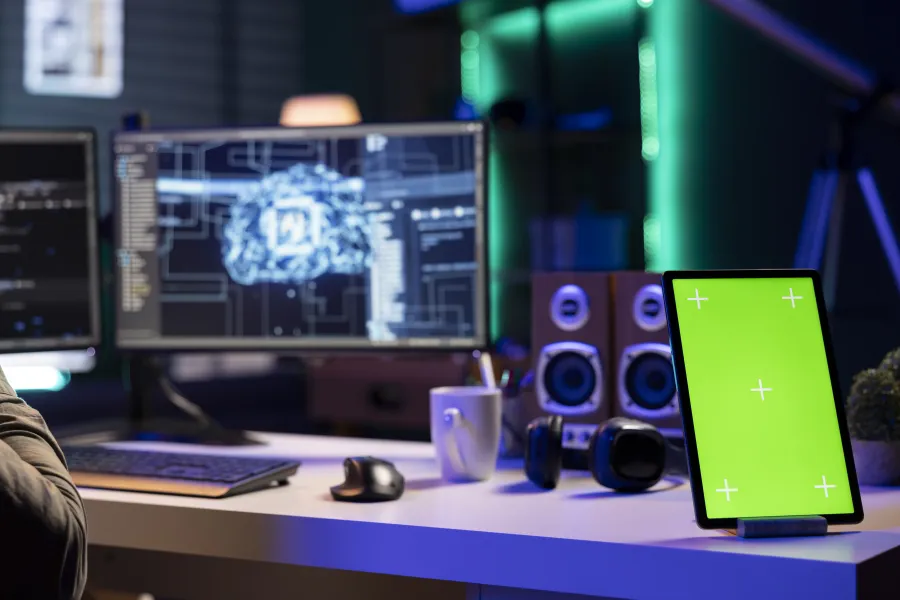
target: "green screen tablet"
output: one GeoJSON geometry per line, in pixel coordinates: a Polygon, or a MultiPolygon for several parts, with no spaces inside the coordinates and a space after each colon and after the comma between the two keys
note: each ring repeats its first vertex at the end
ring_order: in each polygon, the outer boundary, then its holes
{"type": "Polygon", "coordinates": [[[831,523],[860,523],[863,513],[842,400],[837,379],[820,282],[816,271],[791,270],[783,271],[678,271],[664,273],[664,291],[674,366],[684,424],[697,522],[703,528],[735,527],[737,518],[822,515],[831,523]]]}

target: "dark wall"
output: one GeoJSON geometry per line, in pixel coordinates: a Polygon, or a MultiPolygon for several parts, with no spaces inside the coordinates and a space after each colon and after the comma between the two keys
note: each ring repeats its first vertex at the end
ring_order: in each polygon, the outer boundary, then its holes
{"type": "MultiPolygon", "coordinates": [[[[695,105],[696,120],[690,125],[696,160],[691,169],[693,196],[686,199],[694,222],[686,266],[705,268],[791,267],[810,177],[823,152],[836,94],[828,82],[760,37],[700,0],[688,0],[698,4],[691,56],[698,62],[701,75],[688,97],[695,105]]],[[[855,191],[847,203],[839,295],[832,323],[845,388],[852,373],[873,364],[892,346],[900,345],[900,301],[862,200],[855,191]]],[[[781,0],[767,4],[843,53],[897,81],[900,74],[900,6],[890,0],[862,0],[854,3],[781,0]]],[[[895,166],[900,155],[900,138],[896,131],[873,125],[863,128],[857,152],[861,162],[872,166],[895,224],[900,224],[900,173],[895,166]]]]}
{"type": "MultiPolygon", "coordinates": [[[[240,123],[277,124],[281,103],[289,96],[304,92],[304,2],[287,2],[283,0],[158,0],[126,2],[125,20],[124,89],[120,98],[108,99],[32,96],[23,87],[24,1],[0,2],[0,126],[94,126],[100,134],[101,181],[108,181],[108,134],[117,127],[121,114],[138,109],[148,110],[153,126],[203,126],[240,123]]],[[[105,187],[101,206],[109,206],[105,187]]]]}
{"type": "Polygon", "coordinates": [[[310,92],[343,92],[353,95],[360,107],[364,120],[372,122],[448,119],[453,115],[454,102],[459,94],[460,27],[452,10],[421,16],[400,15],[395,11],[392,0],[330,0],[304,2],[305,19],[309,26],[305,36],[305,43],[309,50],[305,55],[304,70],[310,92]]]}

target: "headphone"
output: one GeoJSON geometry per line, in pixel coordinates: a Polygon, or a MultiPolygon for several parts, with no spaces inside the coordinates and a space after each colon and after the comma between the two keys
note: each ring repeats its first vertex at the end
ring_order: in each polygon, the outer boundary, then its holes
{"type": "MultiPolygon", "coordinates": [[[[687,476],[687,462],[684,449],[683,438],[668,439],[653,425],[633,419],[615,417],[596,429],[590,439],[588,450],[588,468],[596,481],[605,487],[621,492],[640,492],[649,489],[666,476],[687,476]]],[[[529,424],[526,432],[525,473],[531,482],[544,489],[553,489],[557,486],[561,473],[563,458],[563,419],[559,416],[544,416],[536,419],[529,424]]]]}

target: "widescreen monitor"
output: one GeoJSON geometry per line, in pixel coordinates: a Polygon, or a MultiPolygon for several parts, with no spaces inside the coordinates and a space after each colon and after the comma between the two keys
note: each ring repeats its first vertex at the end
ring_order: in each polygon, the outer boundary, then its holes
{"type": "Polygon", "coordinates": [[[488,337],[485,199],[486,130],[481,122],[455,122],[431,124],[358,125],[346,127],[233,129],[123,132],[114,137],[117,229],[117,346],[123,349],[158,351],[258,349],[312,351],[380,349],[458,350],[484,347],[488,337]]]}
{"type": "Polygon", "coordinates": [[[95,161],[95,137],[92,131],[57,130],[0,130],[0,353],[89,348],[100,342],[100,292],[97,229],[97,195],[95,161]]]}

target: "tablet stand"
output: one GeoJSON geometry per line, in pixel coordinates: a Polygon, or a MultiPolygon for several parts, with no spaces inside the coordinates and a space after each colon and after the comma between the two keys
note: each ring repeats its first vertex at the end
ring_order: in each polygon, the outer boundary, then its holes
{"type": "Polygon", "coordinates": [[[743,538],[764,538],[787,537],[816,536],[823,536],[827,534],[827,520],[821,516],[807,516],[801,517],[751,518],[737,519],[736,535],[743,538]]]}

